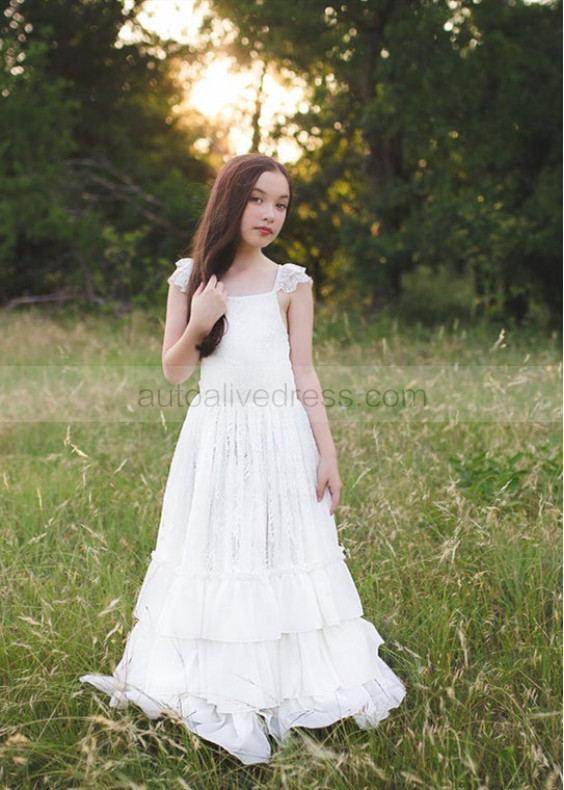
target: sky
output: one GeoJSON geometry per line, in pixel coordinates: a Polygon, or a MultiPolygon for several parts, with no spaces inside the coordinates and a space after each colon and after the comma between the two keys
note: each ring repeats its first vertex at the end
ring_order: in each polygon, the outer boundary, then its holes
{"type": "MultiPolygon", "coordinates": [[[[202,79],[195,83],[186,82],[186,98],[188,104],[211,120],[224,121],[229,127],[228,139],[232,154],[246,153],[250,148],[252,136],[250,121],[256,99],[259,80],[257,73],[240,71],[235,61],[219,55],[210,60],[202,79]],[[241,108],[247,107],[249,111],[242,114],[249,122],[241,121],[241,108]],[[238,123],[231,123],[235,118],[238,123]]],[[[206,8],[194,9],[194,0],[146,0],[138,17],[143,26],[157,33],[164,38],[170,37],[185,43],[198,43],[198,28],[206,8]]],[[[290,88],[283,86],[267,71],[264,81],[263,92],[264,101],[261,116],[261,124],[269,129],[277,116],[291,117],[304,102],[303,88],[297,83],[290,88]]],[[[284,162],[296,161],[302,151],[292,139],[281,140],[275,155],[284,162]]],[[[205,152],[208,141],[202,140],[195,146],[205,152]]],[[[184,104],[181,111],[189,108],[184,104]]]]}

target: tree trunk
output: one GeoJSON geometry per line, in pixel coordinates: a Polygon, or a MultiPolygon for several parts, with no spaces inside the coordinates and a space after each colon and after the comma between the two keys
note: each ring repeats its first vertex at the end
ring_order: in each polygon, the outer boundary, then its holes
{"type": "Polygon", "coordinates": [[[267,65],[265,60],[262,65],[262,69],[255,102],[255,108],[252,119],[252,128],[253,132],[251,145],[248,153],[254,153],[259,152],[260,142],[260,121],[262,112],[263,96],[263,90],[264,80],[266,73],[267,65]]]}

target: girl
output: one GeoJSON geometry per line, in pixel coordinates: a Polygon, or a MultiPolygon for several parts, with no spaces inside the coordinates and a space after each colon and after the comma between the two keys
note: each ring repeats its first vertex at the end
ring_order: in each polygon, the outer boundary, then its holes
{"type": "Polygon", "coordinates": [[[136,703],[151,717],[172,711],[193,732],[224,747],[245,764],[267,762],[271,754],[270,736],[284,744],[292,727],[321,727],[351,715],[361,728],[375,727],[404,698],[405,686],[377,654],[382,638],[364,614],[339,542],[334,517],[341,491],[336,452],[312,359],[313,311],[312,279],[302,265],[273,263],[262,251],[279,235],[291,204],[292,188],[287,169],[267,156],[249,154],[233,158],[219,172],[193,243],[192,257],[179,260],[170,282],[162,356],[164,375],[175,386],[187,380],[201,360],[200,393],[189,406],[170,465],[156,546],[133,613],[137,619],[113,676],[85,675],[81,679],[110,694],[113,707],[136,703]]]}

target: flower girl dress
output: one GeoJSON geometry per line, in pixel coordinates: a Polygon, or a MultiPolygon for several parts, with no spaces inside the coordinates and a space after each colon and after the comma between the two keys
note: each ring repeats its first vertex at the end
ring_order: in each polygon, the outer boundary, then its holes
{"type": "MultiPolygon", "coordinates": [[[[287,333],[280,310],[278,291],[293,292],[299,283],[311,279],[304,267],[289,263],[279,266],[273,289],[264,293],[227,297],[227,329],[214,352],[200,361],[199,393],[189,405],[170,465],[155,548],[134,609],[136,621],[126,643],[123,657],[111,676],[90,674],[80,677],[111,696],[112,708],[134,703],[152,718],[170,712],[194,733],[225,748],[245,764],[267,762],[272,754],[269,736],[282,745],[293,727],[319,728],[351,715],[361,728],[372,728],[402,702],[406,689],[377,651],[383,640],[372,623],[366,619],[338,537],[328,488],[319,502],[315,493],[318,451],[306,410],[296,395],[287,333]]],[[[168,281],[186,291],[193,260],[180,259],[168,281]]]]}

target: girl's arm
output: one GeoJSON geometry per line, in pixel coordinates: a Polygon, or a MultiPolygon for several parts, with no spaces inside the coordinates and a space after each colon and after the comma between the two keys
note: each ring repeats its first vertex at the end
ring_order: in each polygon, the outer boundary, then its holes
{"type": "Polygon", "coordinates": [[[169,287],[162,355],[162,365],[165,378],[172,384],[178,386],[192,375],[200,359],[200,353],[196,347],[206,337],[220,317],[226,312],[227,296],[223,283],[213,274],[205,286],[202,281],[192,296],[190,318],[187,323],[188,309],[188,296],[172,282],[169,287]]]}
{"type": "Polygon", "coordinates": [[[320,500],[327,484],[332,496],[331,514],[333,514],[338,504],[342,485],[339,477],[337,465],[337,452],[333,439],[321,390],[321,385],[314,367],[312,347],[313,339],[313,321],[314,305],[311,281],[298,284],[291,296],[288,312],[288,322],[290,349],[290,355],[298,397],[306,410],[309,419],[320,456],[317,481],[317,495],[320,500]]]}
{"type": "Polygon", "coordinates": [[[188,304],[187,294],[183,292],[175,285],[170,284],[168,293],[162,353],[162,365],[164,376],[169,383],[178,386],[188,379],[196,368],[199,361],[199,352],[196,347],[203,339],[207,333],[192,321],[187,324],[188,304]]]}

